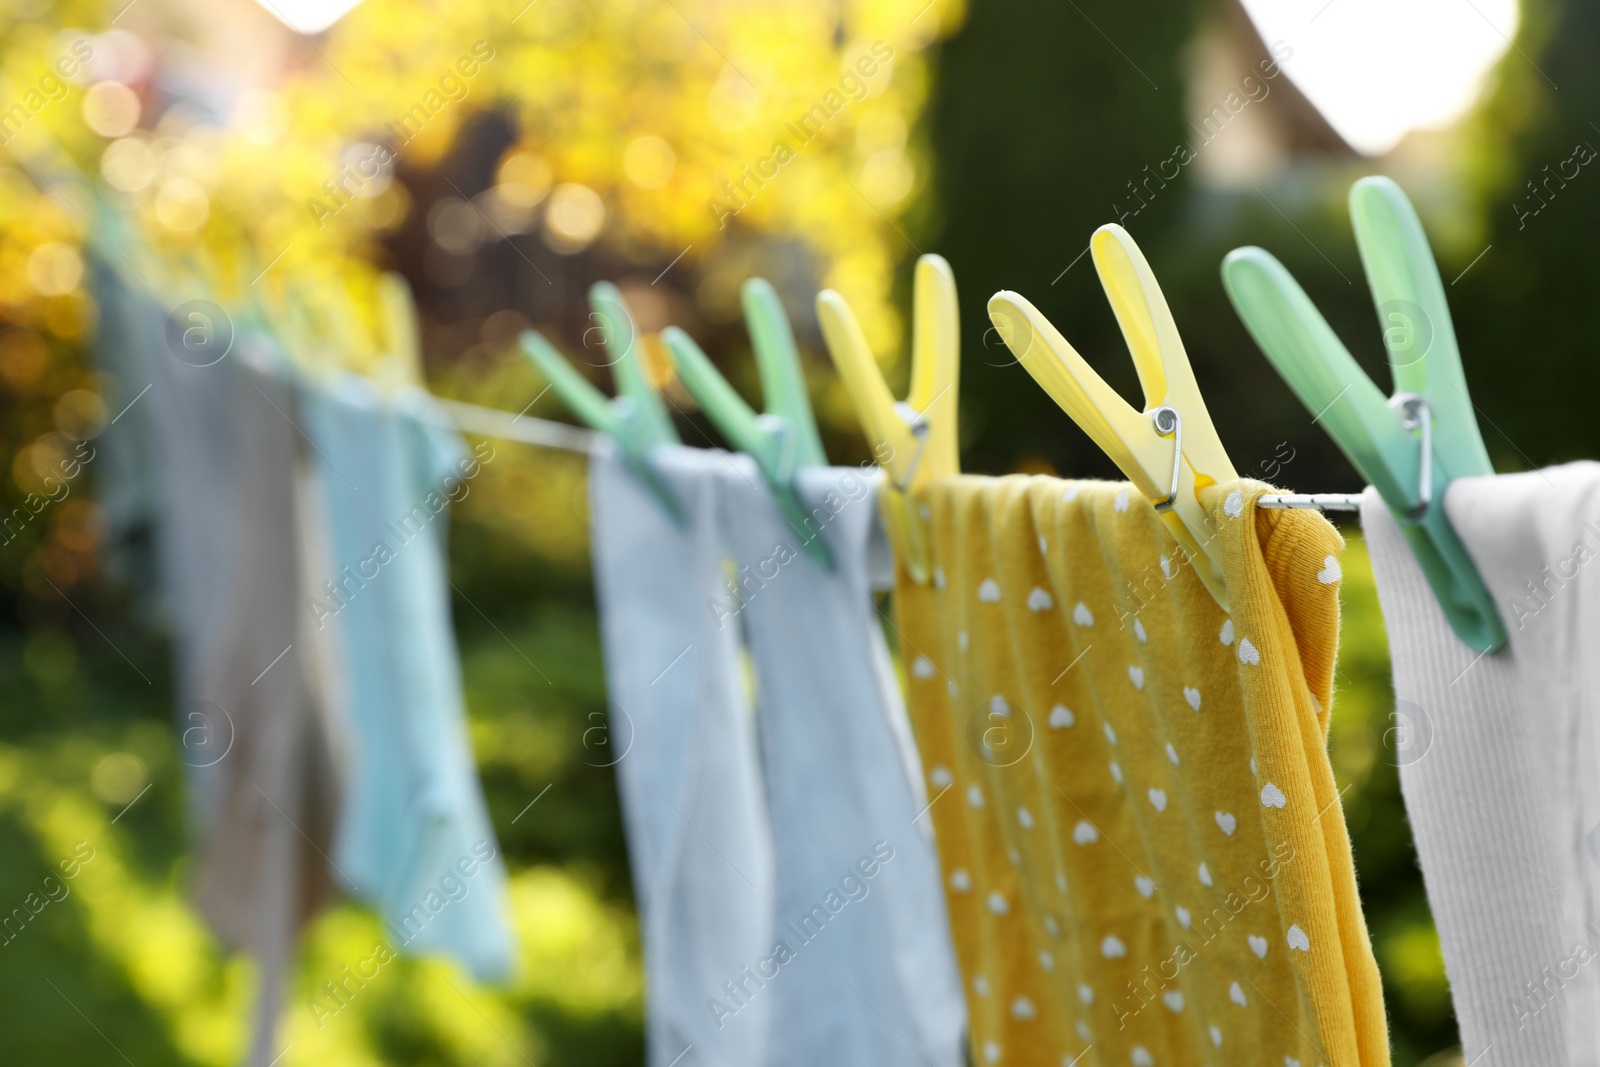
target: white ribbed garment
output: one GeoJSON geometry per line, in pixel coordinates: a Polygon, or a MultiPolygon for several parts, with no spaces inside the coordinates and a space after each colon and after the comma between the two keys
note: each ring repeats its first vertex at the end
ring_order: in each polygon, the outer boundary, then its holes
{"type": "Polygon", "coordinates": [[[1361,509],[1393,660],[1401,784],[1442,946],[1467,1062],[1487,1067],[1558,1067],[1600,1063],[1600,729],[1600,464],[1585,462],[1522,474],[1458,479],[1444,499],[1452,523],[1477,565],[1510,635],[1507,649],[1481,657],[1455,638],[1391,515],[1371,488],[1361,509]]]}

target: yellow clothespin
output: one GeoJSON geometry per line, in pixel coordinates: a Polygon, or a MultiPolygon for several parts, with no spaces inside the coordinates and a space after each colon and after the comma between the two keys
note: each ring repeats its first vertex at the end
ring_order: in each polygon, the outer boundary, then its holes
{"type": "Polygon", "coordinates": [[[376,371],[389,388],[410,387],[423,388],[425,383],[419,322],[411,288],[403,276],[395,272],[384,272],[377,281],[377,292],[382,339],[382,352],[376,371]]]}
{"type": "Polygon", "coordinates": [[[895,402],[853,312],[840,294],[828,289],[817,296],[817,310],[824,338],[834,363],[852,399],[875,457],[885,471],[887,484],[882,500],[890,538],[910,574],[920,583],[928,582],[931,570],[925,506],[916,500],[919,490],[932,479],[959,473],[957,425],[959,362],[959,323],[954,276],[947,262],[938,255],[921,255],[915,271],[911,384],[906,402],[895,402]]]}
{"type": "Polygon", "coordinates": [[[1108,455],[1158,511],[1207,588],[1225,611],[1228,607],[1220,555],[1208,509],[1198,500],[1199,491],[1237,477],[1209,416],[1171,313],[1155,278],[1137,245],[1120,225],[1110,224],[1100,227],[1091,238],[1092,258],[1135,364],[1146,401],[1142,414],[1121,398],[1027,299],[1007,290],[993,295],[988,306],[990,316],[1012,352],[1035,379],[1108,455]]]}

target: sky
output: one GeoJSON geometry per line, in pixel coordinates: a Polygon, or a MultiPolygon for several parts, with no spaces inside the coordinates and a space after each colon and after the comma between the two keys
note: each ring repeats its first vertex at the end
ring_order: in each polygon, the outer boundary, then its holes
{"type": "Polygon", "coordinates": [[[1392,148],[1410,129],[1444,127],[1462,116],[1480,96],[1492,66],[1510,48],[1520,22],[1516,0],[1241,0],[1266,42],[1284,41],[1293,48],[1293,57],[1282,66],[1297,86],[1353,148],[1367,155],[1380,155],[1392,148]]]}

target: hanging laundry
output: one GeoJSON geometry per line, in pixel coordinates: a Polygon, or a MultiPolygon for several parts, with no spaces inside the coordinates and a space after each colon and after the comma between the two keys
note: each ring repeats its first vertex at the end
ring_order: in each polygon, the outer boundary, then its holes
{"type": "Polygon", "coordinates": [[[229,590],[232,598],[217,635],[218,663],[208,666],[203,697],[214,732],[220,778],[214,827],[201,846],[197,894],[200,910],[226,943],[251,949],[262,971],[255,1037],[247,1063],[266,1065],[282,1050],[273,1037],[298,930],[331,895],[333,887],[327,864],[339,794],[327,684],[304,626],[306,504],[296,477],[299,436],[292,421],[295,395],[286,370],[264,344],[245,344],[235,354],[226,401],[229,417],[238,565],[229,590]]]}
{"type": "Polygon", "coordinates": [[[1364,496],[1362,514],[1393,662],[1400,782],[1443,952],[1466,1060],[1520,1067],[1597,1062],[1600,1048],[1594,1020],[1600,1009],[1600,910],[1600,794],[1594,771],[1600,748],[1600,711],[1590,693],[1600,605],[1600,465],[1585,462],[1522,474],[1457,478],[1442,503],[1504,620],[1510,643],[1502,652],[1480,655],[1456,637],[1389,509],[1371,488],[1364,496]]]}
{"type": "Polygon", "coordinates": [[[327,499],[333,569],[320,577],[319,595],[304,606],[317,628],[334,627],[342,653],[350,723],[348,789],[334,841],[333,873],[348,890],[373,903],[384,917],[387,936],[406,952],[451,954],[481,980],[504,980],[514,968],[514,943],[507,916],[506,873],[476,774],[462,703],[460,669],[451,619],[446,552],[447,505],[493,450],[470,455],[425,394],[411,389],[386,398],[361,379],[347,376],[306,392],[302,409],[327,499]]]}
{"type": "Polygon", "coordinates": [[[743,687],[736,627],[719,623],[712,607],[726,595],[716,487],[728,459],[722,453],[660,445],[649,453],[661,487],[640,480],[611,439],[601,440],[590,466],[592,542],[610,710],[604,747],[597,742],[589,750],[616,767],[644,951],[647,986],[647,1058],[652,1067],[688,1062],[715,1067],[759,1065],[775,998],[753,976],[773,951],[772,844],[761,786],[751,712],[743,687]],[[681,525],[668,513],[656,492],[665,486],[684,513],[681,525]]]}
{"type": "Polygon", "coordinates": [[[892,562],[878,517],[878,470],[807,466],[798,472],[796,489],[807,515],[802,532],[788,524],[751,458],[734,454],[717,463],[722,526],[731,558],[729,579],[711,609],[720,630],[745,634],[755,679],[758,733],[774,849],[774,927],[761,961],[751,961],[754,981],[736,977],[740,997],[718,994],[717,1012],[731,1029],[741,1024],[740,999],[769,1001],[771,1013],[763,1063],[769,1067],[809,1067],[822,1062],[847,1067],[955,1067],[964,1063],[965,1016],[914,745],[872,594],[892,581],[892,562]],[[831,570],[802,547],[819,536],[830,552],[831,570]]]}
{"type": "Polygon", "coordinates": [[[152,361],[163,353],[159,312],[144,295],[131,292],[110,265],[96,254],[86,256],[96,311],[96,327],[91,352],[96,367],[112,384],[108,422],[94,439],[94,490],[105,528],[99,553],[107,574],[120,585],[136,591],[144,608],[157,604],[162,576],[158,552],[161,511],[161,469],[155,453],[155,430],[150,416],[158,403],[151,403],[146,387],[154,387],[152,361]]]}
{"type": "Polygon", "coordinates": [[[1358,899],[1350,849],[1326,749],[1338,621],[1339,536],[1318,514],[1255,510],[1263,486],[1242,481],[1207,493],[1232,613],[1223,613],[1150,505],[1129,485],[1017,477],[982,479],[962,476],[929,485],[933,574],[926,586],[900,571],[896,613],[909,666],[910,708],[926,770],[953,931],[966,986],[976,1064],[1067,1063],[1093,1049],[1092,1062],[1107,1064],[1386,1065],[1388,1048],[1380,985],[1358,899]]]}
{"type": "MultiPolygon", "coordinates": [[[[202,848],[213,832],[232,770],[226,763],[236,725],[215,695],[231,687],[230,620],[242,608],[241,590],[255,564],[244,551],[252,535],[242,527],[244,520],[234,403],[245,387],[239,361],[189,362],[175,355],[166,343],[167,313],[151,300],[135,295],[137,329],[128,337],[125,391],[129,398],[144,393],[127,414],[137,428],[144,419],[155,469],[159,595],[157,610],[172,634],[180,759],[185,766],[187,819],[195,843],[202,848]]],[[[112,439],[104,448],[115,452],[119,443],[112,439]]],[[[137,448],[137,434],[123,440],[137,448]]]]}

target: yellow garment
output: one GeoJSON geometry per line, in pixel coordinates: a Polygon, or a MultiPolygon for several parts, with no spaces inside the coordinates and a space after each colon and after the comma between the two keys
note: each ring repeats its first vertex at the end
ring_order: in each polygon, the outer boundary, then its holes
{"type": "Polygon", "coordinates": [[[1149,504],[1126,484],[964,476],[932,482],[924,500],[932,529],[934,581],[920,586],[902,570],[897,581],[896,613],[954,937],[967,993],[975,1064],[1165,1067],[1384,1067],[1390,1059],[1380,984],[1357,894],[1351,851],[1326,744],[1338,626],[1339,534],[1316,512],[1255,509],[1263,485],[1243,481],[1205,491],[1224,557],[1231,618],[1210,597],[1149,504]]]}

